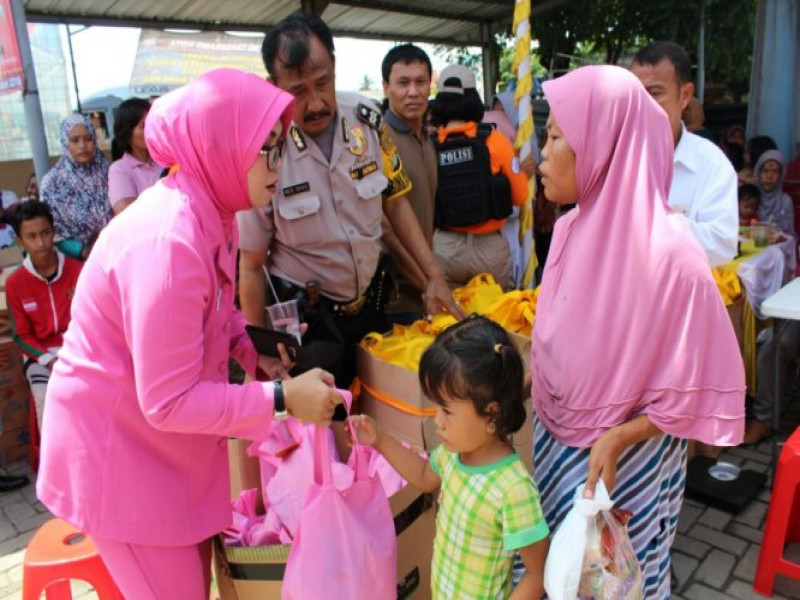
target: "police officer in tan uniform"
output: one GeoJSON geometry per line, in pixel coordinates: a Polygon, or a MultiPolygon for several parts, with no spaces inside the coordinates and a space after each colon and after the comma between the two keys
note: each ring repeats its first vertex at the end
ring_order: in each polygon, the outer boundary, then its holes
{"type": "MultiPolygon", "coordinates": [[[[384,311],[391,289],[387,268],[381,260],[382,218],[387,218],[404,249],[426,277],[424,292],[428,313],[443,305],[461,314],[404,195],[411,186],[377,108],[367,99],[352,93],[336,93],[332,34],[321,18],[298,12],[280,23],[265,38],[262,53],[271,80],[296,98],[294,123],[285,142],[284,157],[273,202],[265,209],[239,213],[240,241],[240,297],[242,309],[249,322],[263,326],[265,303],[265,264],[281,298],[296,297],[307,300],[306,285],[313,281],[314,303],[332,317],[330,331],[321,337],[341,344],[341,365],[334,369],[338,386],[348,386],[355,374],[355,345],[369,331],[384,331],[387,327],[384,311]]],[[[275,378],[285,376],[285,371],[267,374],[275,378]]]]}

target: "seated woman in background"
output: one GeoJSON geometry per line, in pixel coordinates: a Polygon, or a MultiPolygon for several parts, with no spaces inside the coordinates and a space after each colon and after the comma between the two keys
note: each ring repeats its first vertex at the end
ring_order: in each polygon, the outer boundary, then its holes
{"type": "Polygon", "coordinates": [[[161,176],[162,168],[153,161],[148,151],[144,137],[144,129],[145,119],[150,109],[150,102],[140,98],[130,98],[119,105],[117,117],[114,126],[114,139],[112,143],[112,156],[114,160],[109,169],[108,198],[114,214],[117,215],[134,202],[141,192],[154,184],[161,176]]]}
{"type": "Polygon", "coordinates": [[[439,88],[432,114],[432,121],[438,128],[435,141],[438,157],[438,186],[436,200],[436,230],[434,234],[434,252],[451,286],[463,285],[478,273],[490,273],[502,288],[509,289],[512,275],[510,250],[502,229],[514,206],[521,206],[527,198],[528,178],[522,170],[511,143],[490,125],[481,124],[485,109],[476,89],[474,74],[465,66],[455,65],[444,69],[440,75],[439,88]]]}
{"type": "Polygon", "coordinates": [[[783,183],[785,171],[785,161],[782,153],[778,150],[768,150],[761,155],[754,169],[754,175],[760,194],[760,200],[757,212],[757,216],[760,222],[772,225],[773,229],[770,236],[770,242],[776,241],[782,233],[796,236],[794,225],[794,209],[792,201],[789,195],[783,192],[783,183]]]}
{"type": "Polygon", "coordinates": [[[777,149],[777,144],[771,137],[764,135],[759,135],[748,139],[744,148],[743,159],[744,167],[736,173],[740,184],[750,183],[755,185],[756,181],[754,173],[754,168],[762,154],[767,151],[777,149]]]}
{"type": "Polygon", "coordinates": [[[73,114],[62,122],[60,133],[62,155],[56,164],[43,178],[41,185],[41,200],[50,206],[55,222],[56,232],[55,239],[58,249],[69,257],[85,259],[99,233],[109,221],[112,215],[108,200],[108,163],[98,147],[96,133],[90,119],[80,114],[73,114]]]}

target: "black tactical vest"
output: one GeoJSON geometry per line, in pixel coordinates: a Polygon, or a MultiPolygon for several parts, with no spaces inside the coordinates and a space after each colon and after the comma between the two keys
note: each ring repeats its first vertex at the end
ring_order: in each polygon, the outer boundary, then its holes
{"type": "Polygon", "coordinates": [[[438,169],[438,183],[435,207],[435,226],[442,228],[461,227],[479,224],[489,219],[503,219],[508,217],[512,211],[510,182],[506,176],[500,173],[493,175],[491,169],[490,153],[485,141],[494,128],[493,125],[480,123],[474,138],[459,133],[450,135],[440,144],[437,137],[433,141],[437,151],[438,169]]]}

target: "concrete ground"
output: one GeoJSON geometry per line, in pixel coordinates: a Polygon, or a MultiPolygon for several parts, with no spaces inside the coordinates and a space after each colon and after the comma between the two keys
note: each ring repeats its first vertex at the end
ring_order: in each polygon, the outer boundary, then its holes
{"type": "MultiPolygon", "coordinates": [[[[770,494],[765,487],[750,505],[738,514],[734,515],[692,500],[685,500],[672,556],[678,584],[672,595],[673,600],[718,600],[729,599],[746,600],[762,598],[753,591],[752,585],[770,494]]],[[[0,495],[0,600],[21,598],[22,565],[25,547],[37,528],[50,517],[44,506],[36,500],[33,483],[24,489],[0,495]]],[[[722,454],[720,459],[763,472],[767,471],[770,458],[770,444],[765,441],[755,448],[731,448],[722,454]]],[[[800,582],[778,577],[773,598],[780,599],[800,598],[800,582]]],[[[77,582],[73,584],[73,597],[81,599],[97,598],[88,585],[77,582]]],[[[0,471],[7,474],[29,473],[27,463],[20,463],[0,471]]],[[[789,554],[800,562],[800,544],[789,548],[789,554]]]]}

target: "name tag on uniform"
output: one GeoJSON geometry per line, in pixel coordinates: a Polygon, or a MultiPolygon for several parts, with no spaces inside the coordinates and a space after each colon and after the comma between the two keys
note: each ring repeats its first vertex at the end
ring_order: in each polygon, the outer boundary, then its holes
{"type": "Polygon", "coordinates": [[[310,185],[307,181],[290,186],[284,187],[282,190],[284,196],[287,197],[311,190],[310,189],[310,185]]]}
{"type": "Polygon", "coordinates": [[[27,312],[32,312],[38,310],[38,302],[34,299],[24,299],[23,302],[23,309],[27,312]]]}
{"type": "Polygon", "coordinates": [[[350,175],[352,180],[361,180],[366,176],[378,170],[377,161],[371,161],[361,166],[355,167],[350,170],[350,175]]]}

